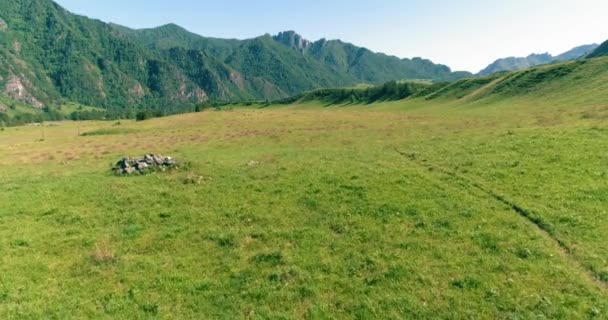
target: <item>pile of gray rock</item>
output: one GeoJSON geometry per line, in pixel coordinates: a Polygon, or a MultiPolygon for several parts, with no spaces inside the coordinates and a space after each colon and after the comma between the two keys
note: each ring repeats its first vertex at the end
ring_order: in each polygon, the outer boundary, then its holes
{"type": "Polygon", "coordinates": [[[170,157],[166,157],[161,155],[147,154],[142,158],[124,158],[116,163],[113,169],[114,173],[118,175],[126,175],[143,174],[155,171],[165,171],[176,167],[177,165],[176,161],[170,157]]]}

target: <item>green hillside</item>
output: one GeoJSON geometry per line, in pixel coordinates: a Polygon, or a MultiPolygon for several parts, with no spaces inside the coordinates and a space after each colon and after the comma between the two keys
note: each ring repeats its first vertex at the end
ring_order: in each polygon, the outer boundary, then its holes
{"type": "Polygon", "coordinates": [[[127,37],[131,40],[143,46],[151,49],[164,50],[175,48],[182,48],[206,52],[219,60],[223,60],[241,44],[241,41],[232,39],[223,39],[204,37],[190,32],[175,24],[169,24],[155,28],[147,29],[135,30],[116,24],[110,24],[117,32],[127,37]]]}
{"type": "Polygon", "coordinates": [[[349,86],[365,82],[376,84],[391,80],[412,79],[442,80],[466,77],[467,73],[453,73],[447,68],[422,59],[405,60],[372,53],[365,49],[346,44],[347,67],[337,65],[320,58],[324,49],[311,54],[285,46],[279,39],[267,35],[247,40],[232,40],[209,38],[196,35],[172,24],[153,29],[134,30],[72,14],[50,0],[30,0],[26,1],[4,1],[0,3],[0,81],[1,93],[7,98],[40,108],[68,101],[105,108],[114,112],[132,113],[133,109],[150,108],[162,109],[166,114],[180,110],[191,110],[193,105],[208,100],[224,101],[278,99],[316,88],[349,86]]]}
{"type": "Polygon", "coordinates": [[[288,31],[275,36],[275,40],[290,48],[300,51],[304,54],[322,62],[336,71],[348,74],[356,78],[359,82],[380,83],[393,80],[414,79],[428,79],[438,81],[446,81],[473,76],[467,72],[453,72],[446,66],[435,64],[428,60],[419,58],[409,59],[400,59],[396,57],[373,52],[365,48],[361,48],[354,45],[337,40],[328,40],[322,39],[313,43],[304,39],[293,31],[288,31]]]}
{"type": "Polygon", "coordinates": [[[530,69],[484,78],[458,81],[428,96],[429,99],[449,98],[457,93],[459,99],[468,102],[507,98],[512,99],[531,97],[555,103],[566,105],[570,102],[601,103],[608,95],[608,85],[605,80],[608,69],[608,59],[604,58],[597,59],[582,60],[538,67],[530,69]]]}
{"type": "MultiPolygon", "coordinates": [[[[285,31],[271,38],[278,43],[298,53],[299,59],[303,56],[309,58],[309,70],[317,66],[313,60],[336,73],[343,79],[342,84],[357,82],[379,83],[393,80],[410,79],[452,80],[472,75],[466,72],[454,73],[447,67],[435,64],[430,61],[418,58],[414,59],[402,59],[377,53],[337,40],[321,40],[314,42],[307,40],[293,31],[285,31]]],[[[203,37],[192,33],[174,24],[151,29],[134,30],[120,26],[114,25],[117,31],[125,35],[133,41],[149,48],[160,49],[164,50],[179,47],[193,50],[202,51],[220,61],[230,64],[231,56],[241,54],[249,50],[251,46],[258,46],[260,41],[268,41],[268,35],[253,39],[243,40],[220,39],[203,37]]],[[[285,69],[293,57],[285,48],[274,47],[256,48],[263,55],[268,54],[267,51],[278,56],[277,62],[283,64],[285,69]]],[[[263,60],[259,62],[251,61],[255,68],[267,71],[272,73],[273,67],[263,60]]],[[[238,64],[232,66],[238,68],[238,64]]]]}
{"type": "Polygon", "coordinates": [[[608,41],[606,41],[595,50],[588,55],[587,58],[593,58],[597,57],[608,56],[608,41]]]}
{"type": "MultiPolygon", "coordinates": [[[[284,32],[272,37],[267,35],[247,40],[227,40],[198,36],[176,25],[168,25],[152,29],[134,30],[114,25],[115,29],[133,41],[149,48],[166,50],[176,47],[200,51],[232,67],[247,76],[270,75],[279,71],[296,82],[308,82],[305,78],[311,73],[316,73],[314,81],[315,85],[306,85],[307,89],[318,87],[327,87],[326,83],[331,83],[335,86],[352,85],[364,82],[377,84],[392,80],[411,79],[425,79],[441,81],[458,79],[473,75],[466,72],[453,72],[446,66],[434,64],[430,61],[419,58],[411,59],[402,59],[377,53],[337,40],[321,40],[314,42],[308,41],[293,31],[284,32]],[[242,59],[248,55],[252,57],[244,66],[242,59]],[[257,70],[252,74],[247,74],[248,68],[257,70]],[[272,56],[272,61],[267,60],[272,56]],[[277,67],[283,70],[277,71],[277,67]]],[[[291,94],[301,91],[302,84],[292,83],[282,84],[287,81],[276,76],[272,79],[267,79],[291,94]]]]}
{"type": "Polygon", "coordinates": [[[1,58],[0,76],[3,80],[0,85],[9,97],[37,106],[53,104],[60,99],[109,108],[157,107],[176,108],[184,104],[200,102],[205,98],[205,94],[177,68],[163,60],[159,55],[139,47],[114,34],[109,26],[98,21],[74,15],[48,0],[4,1],[0,3],[0,13],[7,26],[0,34],[1,58]]]}
{"type": "Polygon", "coordinates": [[[339,88],[321,89],[308,92],[278,101],[276,103],[284,105],[297,103],[314,102],[320,102],[327,103],[328,106],[337,105],[345,105],[368,104],[389,101],[395,101],[423,95],[428,91],[440,87],[445,86],[445,83],[432,85],[428,83],[414,82],[400,82],[392,81],[379,86],[356,87],[350,88],[339,88]]]}
{"type": "Polygon", "coordinates": [[[439,83],[431,84],[422,82],[388,83],[382,86],[359,88],[327,89],[314,91],[295,96],[284,101],[289,104],[299,102],[319,101],[331,105],[350,105],[374,103],[406,99],[415,103],[433,102],[465,104],[484,104],[521,99],[533,99],[543,100],[543,104],[550,103],[557,103],[566,107],[569,103],[579,104],[583,102],[602,105],[608,97],[608,58],[596,58],[548,65],[507,73],[501,73],[483,77],[464,79],[448,83],[439,83]]]}

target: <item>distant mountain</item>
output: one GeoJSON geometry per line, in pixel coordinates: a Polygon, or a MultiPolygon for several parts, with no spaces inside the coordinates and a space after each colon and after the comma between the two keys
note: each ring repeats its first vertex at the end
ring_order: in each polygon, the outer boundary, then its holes
{"type": "Polygon", "coordinates": [[[294,31],[285,31],[287,32],[282,32],[277,35],[273,37],[274,40],[280,43],[289,48],[304,52],[303,51],[307,50],[311,46],[311,42],[305,39],[294,31]]]}
{"type": "Polygon", "coordinates": [[[321,40],[312,42],[293,31],[282,32],[274,36],[265,35],[257,38],[245,40],[229,40],[201,37],[175,25],[168,25],[152,29],[134,30],[114,25],[115,29],[134,42],[151,49],[168,50],[178,48],[202,52],[207,56],[239,72],[244,80],[264,78],[275,86],[277,90],[290,95],[315,88],[331,86],[348,86],[364,82],[376,84],[392,80],[419,79],[446,81],[473,76],[467,72],[453,72],[447,67],[420,58],[404,59],[373,52],[367,49],[337,40],[321,40]],[[285,83],[287,74],[293,83],[285,83]]]}
{"type": "Polygon", "coordinates": [[[467,72],[454,72],[447,66],[435,64],[429,60],[420,58],[402,59],[380,53],[375,53],[365,48],[358,47],[338,40],[330,40],[322,39],[313,43],[305,42],[307,45],[301,49],[304,55],[311,57],[330,67],[337,72],[345,73],[357,79],[358,82],[379,83],[392,80],[411,79],[426,79],[442,81],[450,81],[473,76],[467,72]]]}
{"type": "Polygon", "coordinates": [[[553,56],[547,53],[543,54],[532,54],[526,57],[511,57],[499,59],[494,62],[478,73],[481,76],[485,76],[500,72],[507,71],[513,71],[525,69],[539,65],[549,63],[555,60],[554,59],[553,56]]]}
{"type": "Polygon", "coordinates": [[[598,47],[588,55],[587,54],[587,58],[593,58],[605,56],[608,56],[608,41],[606,41],[598,47]]]}
{"type": "Polygon", "coordinates": [[[498,59],[487,67],[478,73],[479,76],[485,76],[504,71],[514,71],[521,70],[544,64],[552,63],[558,61],[569,61],[578,59],[588,54],[598,47],[597,43],[589,45],[585,45],[574,48],[557,56],[553,56],[549,53],[539,54],[532,54],[526,57],[513,57],[498,59]]]}
{"type": "Polygon", "coordinates": [[[597,44],[591,44],[589,45],[584,45],[576,47],[555,57],[555,60],[560,61],[570,61],[578,59],[585,56],[586,55],[598,48],[600,46],[597,44]]]}

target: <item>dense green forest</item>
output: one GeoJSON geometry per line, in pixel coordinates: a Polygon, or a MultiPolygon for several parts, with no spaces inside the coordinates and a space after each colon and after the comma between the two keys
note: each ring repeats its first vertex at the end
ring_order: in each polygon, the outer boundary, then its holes
{"type": "MultiPolygon", "coordinates": [[[[294,32],[285,32],[273,37],[268,35],[246,40],[229,40],[201,37],[173,24],[152,29],[136,30],[72,14],[50,0],[0,1],[0,93],[6,99],[38,108],[56,106],[65,101],[106,109],[108,113],[129,116],[142,109],[171,113],[187,111],[206,101],[241,101],[282,99],[307,91],[321,88],[351,86],[362,83],[377,85],[391,80],[422,79],[442,81],[472,76],[468,73],[454,73],[447,67],[422,59],[401,59],[380,54],[339,41],[326,41],[308,42],[294,32]]],[[[7,107],[0,103],[0,112],[7,107]]]]}

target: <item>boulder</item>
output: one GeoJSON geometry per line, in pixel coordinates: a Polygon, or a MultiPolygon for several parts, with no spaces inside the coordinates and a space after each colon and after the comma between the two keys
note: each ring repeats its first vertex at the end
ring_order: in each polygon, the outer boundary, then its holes
{"type": "Polygon", "coordinates": [[[147,154],[141,158],[132,158],[126,157],[117,162],[112,169],[115,174],[120,175],[124,175],[143,174],[155,171],[164,171],[178,167],[177,166],[177,162],[170,157],[165,157],[161,155],[147,154]]]}
{"type": "Polygon", "coordinates": [[[177,163],[170,157],[166,157],[165,159],[164,157],[163,165],[166,166],[173,166],[177,163]]]}
{"type": "Polygon", "coordinates": [[[148,170],[150,167],[147,162],[139,162],[136,164],[136,168],[137,170],[142,172],[148,170]]]}
{"type": "Polygon", "coordinates": [[[155,164],[161,166],[159,165],[163,165],[164,161],[164,158],[161,156],[154,156],[154,162],[155,164]]]}
{"type": "Polygon", "coordinates": [[[150,154],[146,154],[143,159],[145,163],[149,165],[153,165],[156,164],[155,158],[154,155],[150,154]]]}

